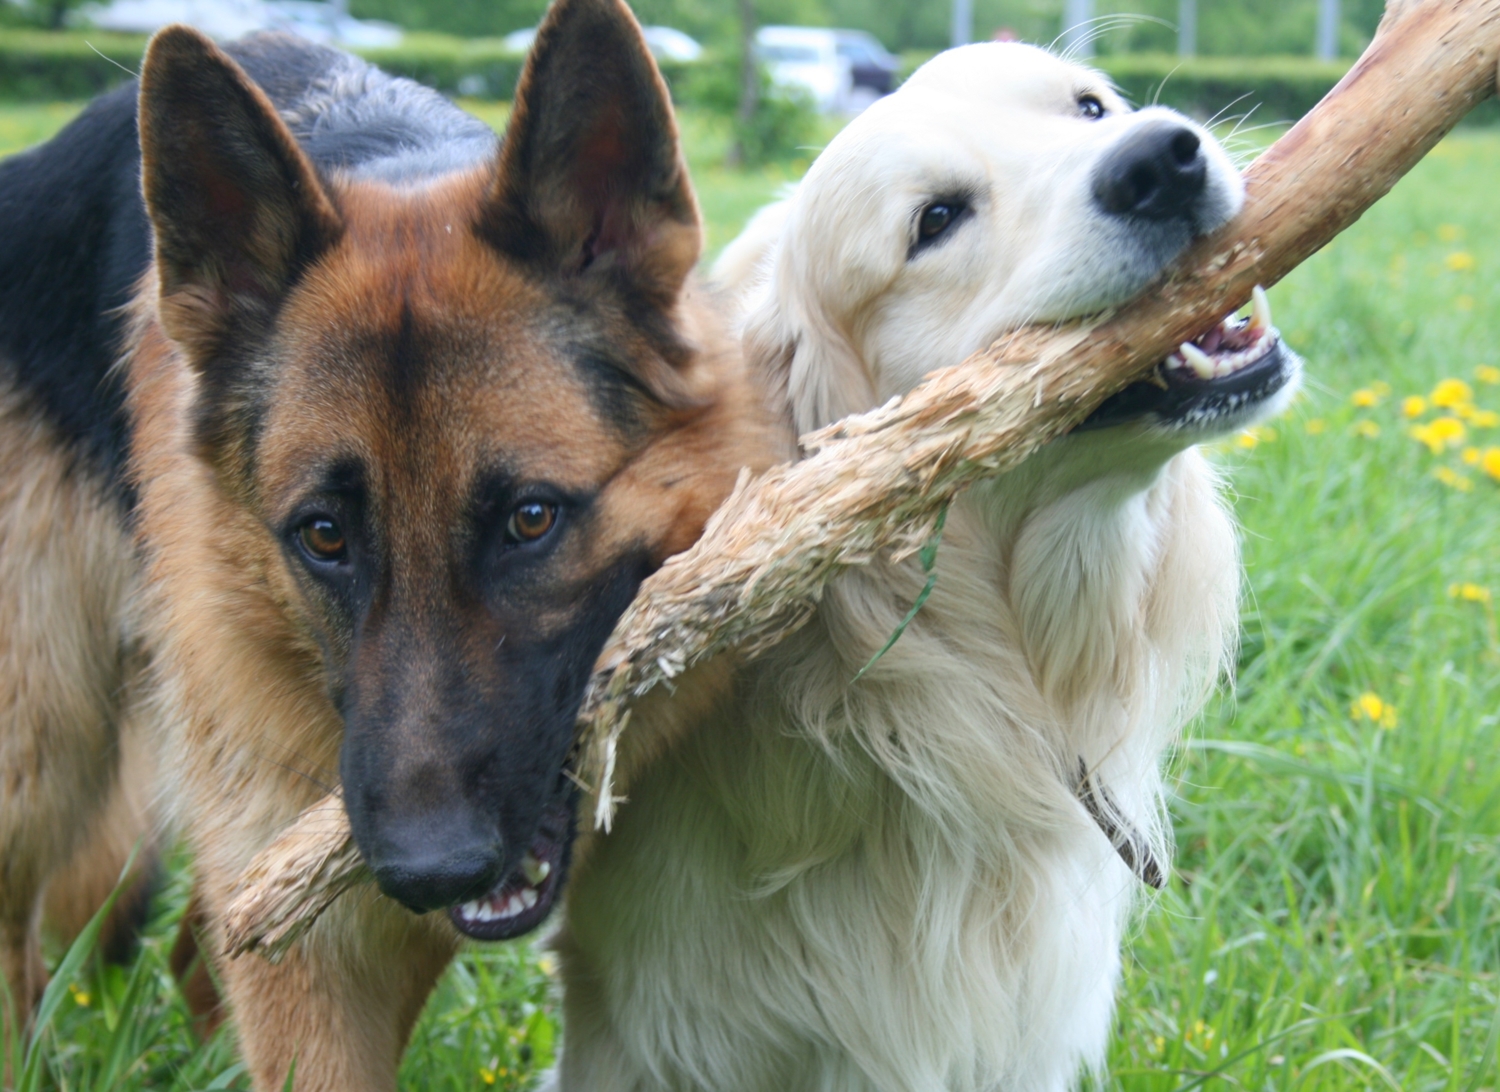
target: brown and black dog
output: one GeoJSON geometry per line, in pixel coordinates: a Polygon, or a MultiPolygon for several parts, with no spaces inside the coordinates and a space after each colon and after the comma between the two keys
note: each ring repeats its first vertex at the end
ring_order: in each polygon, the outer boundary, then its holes
{"type": "Polygon", "coordinates": [[[24,1001],[36,987],[36,911],[48,877],[87,845],[96,814],[134,786],[120,777],[118,756],[152,737],[168,802],[193,851],[208,937],[241,868],[337,777],[360,849],[389,899],[343,899],[281,964],[226,960],[218,969],[257,1089],[279,1088],[295,1058],[298,1089],[392,1089],[402,1047],[428,992],[464,935],[492,940],[526,933],[546,916],[566,876],[575,792],[565,770],[576,709],[597,653],[643,577],[694,539],[743,466],[760,467],[789,454],[786,428],[692,276],[702,234],[665,87],[621,0],[558,0],[538,32],[503,142],[438,97],[339,53],[273,36],[221,50],[188,29],[166,29],[151,42],[138,89],[103,99],[47,146],[0,167],[0,355],[0,443],[11,471],[0,497],[0,682],[8,716],[0,730],[0,901],[7,977],[24,1001]]]}

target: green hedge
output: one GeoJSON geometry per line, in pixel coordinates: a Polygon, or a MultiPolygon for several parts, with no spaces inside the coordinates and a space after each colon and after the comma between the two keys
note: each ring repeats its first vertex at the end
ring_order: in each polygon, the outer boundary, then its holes
{"type": "MultiPolygon", "coordinates": [[[[1140,104],[1158,102],[1203,120],[1215,116],[1236,117],[1250,113],[1249,124],[1295,121],[1317,103],[1349,69],[1350,61],[1328,62],[1293,56],[1236,58],[1230,57],[1200,57],[1186,59],[1167,54],[1119,54],[1096,57],[1089,63],[1105,72],[1131,101],[1140,104]]],[[[1493,124],[1500,121],[1500,102],[1492,99],[1478,106],[1466,119],[1466,124],[1493,124]]],[[[934,55],[930,52],[910,51],[901,54],[903,79],[934,55]]]]}
{"type": "MultiPolygon", "coordinates": [[[[1101,56],[1094,61],[1135,103],[1160,102],[1200,118],[1249,114],[1253,124],[1296,120],[1321,98],[1347,70],[1347,62],[1326,63],[1299,57],[1228,58],[1224,57],[1181,58],[1159,54],[1124,54],[1101,56]]],[[[90,97],[124,80],[139,67],[145,38],[94,32],[49,33],[40,31],[0,29],[0,100],[74,100],[90,97]]],[[[499,39],[462,39],[436,34],[411,34],[397,47],[362,51],[364,56],[391,73],[407,76],[449,94],[498,99],[511,98],[523,60],[499,39]]],[[[710,58],[695,64],[667,64],[662,67],[675,98],[682,103],[722,108],[723,86],[738,91],[731,65],[710,58]]],[[[1500,105],[1491,100],[1469,116],[1470,124],[1500,122],[1500,105]]],[[[910,52],[903,54],[903,78],[932,55],[910,52]]]]}
{"type": "Polygon", "coordinates": [[[86,99],[129,79],[139,68],[146,41],[145,37],[92,32],[84,34],[8,29],[0,30],[0,99],[15,101],[50,101],[86,99]]]}
{"type": "Polygon", "coordinates": [[[1294,121],[1313,107],[1342,77],[1349,67],[1349,62],[1325,62],[1300,57],[1269,57],[1247,58],[1207,57],[1187,59],[1161,54],[1128,54],[1096,58],[1094,64],[1108,74],[1129,100],[1140,104],[1156,102],[1204,119],[1217,115],[1238,117],[1249,113],[1250,124],[1294,121]]]}
{"type": "MultiPolygon", "coordinates": [[[[85,99],[124,81],[138,70],[146,41],[145,37],[89,32],[50,33],[41,31],[0,29],[0,99],[14,101],[85,99]]],[[[399,46],[358,51],[387,72],[411,78],[449,94],[498,99],[510,99],[519,76],[523,56],[508,49],[500,39],[459,39],[437,34],[410,34],[399,46]]],[[[675,93],[692,93],[691,65],[664,63],[663,72],[675,93]]]]}

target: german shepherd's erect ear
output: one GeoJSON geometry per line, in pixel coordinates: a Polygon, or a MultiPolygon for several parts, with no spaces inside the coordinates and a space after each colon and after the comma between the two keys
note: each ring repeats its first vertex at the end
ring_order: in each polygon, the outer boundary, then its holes
{"type": "Polygon", "coordinates": [[[231,331],[265,323],[274,303],[304,267],[336,240],[341,230],[338,217],[313,168],[263,92],[211,41],[191,28],[174,25],[153,37],[143,64],[139,113],[145,201],[155,230],[163,326],[199,365],[215,354],[231,331]]]}
{"type": "Polygon", "coordinates": [[[487,214],[480,228],[499,249],[520,261],[559,271],[610,273],[625,279],[653,307],[669,306],[699,257],[702,235],[698,211],[681,153],[667,90],[628,8],[618,0],[559,0],[541,24],[517,93],[487,214]]]}

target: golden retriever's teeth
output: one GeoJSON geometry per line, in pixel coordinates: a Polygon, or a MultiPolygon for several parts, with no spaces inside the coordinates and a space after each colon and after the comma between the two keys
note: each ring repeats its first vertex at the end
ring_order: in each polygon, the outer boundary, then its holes
{"type": "Polygon", "coordinates": [[[529,852],[523,857],[521,868],[531,885],[540,885],[550,873],[550,864],[537,858],[529,852]]]}
{"type": "Polygon", "coordinates": [[[1215,365],[1213,359],[1195,345],[1190,342],[1180,344],[1179,352],[1186,363],[1200,379],[1208,380],[1215,377],[1215,365]]]}
{"type": "Polygon", "coordinates": [[[1252,303],[1250,321],[1250,330],[1258,335],[1271,328],[1272,324],[1271,312],[1267,296],[1262,286],[1256,285],[1252,291],[1252,303]]]}

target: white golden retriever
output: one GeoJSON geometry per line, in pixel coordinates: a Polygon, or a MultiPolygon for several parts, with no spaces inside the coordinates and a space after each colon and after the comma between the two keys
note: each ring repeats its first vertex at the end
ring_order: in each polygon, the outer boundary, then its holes
{"type": "MultiPolygon", "coordinates": [[[[583,839],[559,936],[568,1034],[557,1083],[577,1092],[880,1092],[1065,1089],[1104,1058],[1125,921],[1143,881],[1159,884],[1167,847],[1159,769],[1164,750],[1215,683],[1233,643],[1239,573],[1235,534],[1197,445],[1278,410],[1293,389],[1300,365],[1277,341],[1259,295],[1250,321],[1227,320],[1016,471],[965,494],[952,508],[938,555],[936,589],[904,634],[856,684],[850,682],[897,628],[926,580],[917,564],[877,564],[839,577],[806,629],[733,675],[720,664],[638,710],[623,740],[627,803],[612,834],[583,839]]],[[[794,425],[804,431],[876,405],[1024,323],[1094,312],[1135,295],[1194,237],[1223,225],[1243,202],[1240,178],[1210,134],[1168,109],[1130,111],[1100,75],[1031,47],[985,43],[941,54],[832,141],[789,200],[762,213],[719,265],[732,288],[760,278],[748,301],[746,343],[766,367],[782,370],[794,425]]]]}

